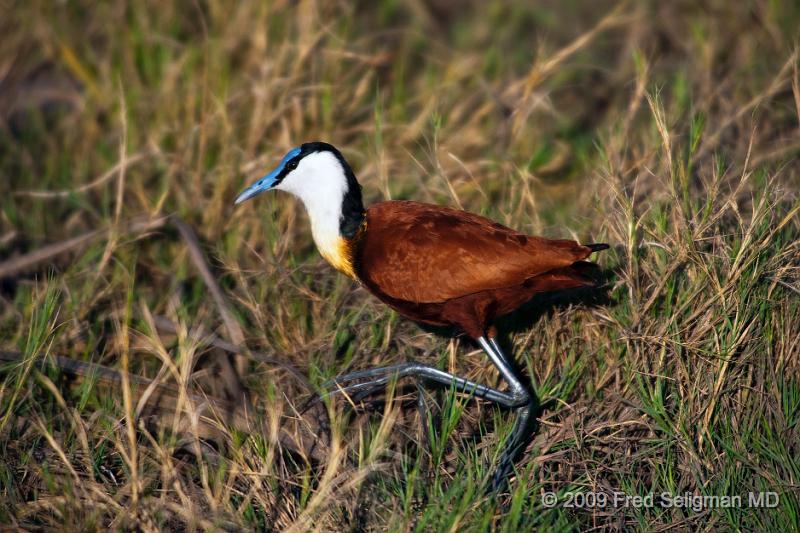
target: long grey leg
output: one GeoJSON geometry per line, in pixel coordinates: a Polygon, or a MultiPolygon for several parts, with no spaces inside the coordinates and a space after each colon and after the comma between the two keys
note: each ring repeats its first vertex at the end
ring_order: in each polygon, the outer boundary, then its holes
{"type": "Polygon", "coordinates": [[[427,365],[411,362],[401,364],[355,372],[335,378],[322,386],[331,390],[327,394],[345,393],[368,394],[382,388],[393,379],[398,379],[409,377],[435,382],[444,385],[454,387],[457,391],[494,402],[509,408],[527,404],[527,392],[524,401],[515,393],[504,392],[448,373],[427,365]],[[375,378],[368,381],[346,386],[347,382],[366,378],[375,378]]]}
{"type": "Polygon", "coordinates": [[[530,397],[529,391],[525,388],[496,342],[493,338],[487,341],[486,337],[480,337],[477,340],[499,371],[502,376],[509,384],[509,393],[514,396],[517,401],[515,407],[518,407],[527,404],[530,397]]]}
{"type": "Polygon", "coordinates": [[[495,339],[481,337],[476,340],[489,357],[509,386],[508,391],[502,391],[453,375],[430,366],[412,362],[354,372],[334,379],[322,386],[330,390],[326,395],[341,393],[355,393],[359,399],[382,388],[392,380],[410,377],[454,387],[457,391],[494,402],[505,407],[517,409],[517,415],[512,432],[502,452],[489,488],[491,492],[497,492],[504,487],[517,459],[530,442],[536,426],[536,418],[540,410],[537,396],[525,387],[495,339]],[[349,385],[346,383],[367,378],[367,381],[349,385]]]}
{"type": "Polygon", "coordinates": [[[536,419],[540,411],[538,399],[535,393],[528,392],[524,387],[511,366],[502,350],[493,337],[487,342],[483,339],[479,339],[481,345],[510,384],[512,390],[519,386],[527,399],[526,403],[518,408],[517,415],[512,431],[501,453],[497,468],[493,474],[489,489],[490,493],[498,492],[504,488],[517,460],[530,442],[536,429],[537,424],[536,419]]]}

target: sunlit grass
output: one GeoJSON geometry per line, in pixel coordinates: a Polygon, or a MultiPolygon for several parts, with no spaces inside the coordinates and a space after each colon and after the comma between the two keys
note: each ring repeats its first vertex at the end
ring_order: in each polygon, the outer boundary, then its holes
{"type": "Polygon", "coordinates": [[[385,1],[357,6],[310,1],[298,3],[35,4],[15,6],[0,46],[0,193],[0,264],[99,228],[110,232],[0,279],[0,349],[4,352],[0,406],[0,521],[12,527],[76,529],[369,530],[581,530],[596,527],[641,529],[792,530],[800,519],[798,429],[800,419],[798,241],[799,82],[795,35],[800,13],[791,1],[706,8],[640,3],[613,5],[385,1]],[[296,144],[318,139],[335,143],[353,165],[368,202],[404,198],[460,206],[529,233],[612,244],[598,259],[607,277],[605,289],[565,302],[543,297],[500,324],[507,342],[544,404],[540,426],[506,494],[490,499],[483,489],[513,422],[509,413],[446,390],[422,392],[406,381],[360,406],[331,398],[304,411],[315,387],[338,373],[416,359],[484,383],[500,383],[488,360],[465,339],[454,341],[402,319],[325,264],[313,247],[305,215],[297,202],[279,193],[233,209],[235,194],[296,144]],[[240,381],[251,395],[249,408],[226,412],[228,354],[213,342],[233,340],[178,231],[167,222],[148,232],[129,232],[129,219],[175,214],[193,227],[249,349],[286,364],[248,361],[240,381]],[[775,490],[781,499],[776,509],[564,508],[569,493],[733,495],[775,490]],[[56,356],[132,374],[112,379],[99,370],[67,375],[56,356]],[[545,492],[557,493],[559,505],[543,506],[545,492]],[[421,393],[429,410],[423,417],[417,403],[421,393]]]}

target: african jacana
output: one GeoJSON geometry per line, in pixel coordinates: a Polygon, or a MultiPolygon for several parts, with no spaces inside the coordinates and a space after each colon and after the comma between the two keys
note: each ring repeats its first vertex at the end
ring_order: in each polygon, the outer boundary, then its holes
{"type": "Polygon", "coordinates": [[[478,342],[509,385],[506,392],[453,375],[425,364],[409,363],[371,369],[340,376],[332,382],[339,388],[331,392],[369,392],[394,378],[411,377],[438,383],[518,411],[517,419],[492,480],[493,490],[503,485],[517,455],[529,442],[537,402],[496,341],[495,318],[513,311],[538,293],[595,284],[580,271],[592,264],[582,261],[593,252],[607,248],[605,244],[581,245],[571,240],[551,240],[519,233],[484,217],[451,208],[409,201],[385,201],[363,208],[361,189],[350,166],[336,148],[324,142],[310,142],[288,151],[278,167],[243,191],[235,200],[236,205],[272,188],[292,193],[302,201],[309,215],[313,238],[320,253],[333,267],[362,284],[369,292],[407,318],[430,325],[456,327],[478,342]]]}

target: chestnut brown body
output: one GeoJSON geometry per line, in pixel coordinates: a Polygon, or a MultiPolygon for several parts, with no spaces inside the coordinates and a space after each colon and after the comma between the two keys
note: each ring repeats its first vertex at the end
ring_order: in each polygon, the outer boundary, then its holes
{"type": "Polygon", "coordinates": [[[471,337],[494,336],[494,318],[511,312],[541,292],[593,285],[593,281],[580,272],[588,264],[582,261],[596,249],[568,240],[553,240],[525,235],[481,216],[451,208],[409,201],[390,201],[374,204],[367,209],[365,224],[352,248],[355,275],[371,293],[402,315],[416,321],[437,326],[455,326],[471,337]]]}

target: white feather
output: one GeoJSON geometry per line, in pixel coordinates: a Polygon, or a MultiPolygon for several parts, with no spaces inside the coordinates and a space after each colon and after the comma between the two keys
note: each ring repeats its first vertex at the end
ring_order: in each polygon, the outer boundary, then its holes
{"type": "Polygon", "coordinates": [[[296,169],[291,172],[274,188],[291,193],[302,201],[310,218],[313,238],[323,256],[335,256],[338,252],[343,199],[348,190],[347,178],[340,162],[333,154],[326,150],[305,155],[300,161],[296,169]]]}

